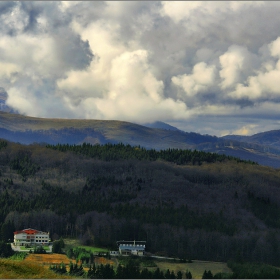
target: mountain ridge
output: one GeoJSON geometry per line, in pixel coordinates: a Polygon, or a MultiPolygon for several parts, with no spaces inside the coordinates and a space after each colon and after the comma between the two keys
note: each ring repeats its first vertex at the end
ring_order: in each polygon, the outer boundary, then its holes
{"type": "Polygon", "coordinates": [[[238,157],[242,159],[255,161],[262,165],[268,165],[276,168],[280,168],[280,146],[273,145],[267,140],[264,145],[261,141],[249,141],[250,138],[239,136],[231,136],[220,137],[208,135],[203,135],[193,132],[186,132],[176,129],[153,128],[142,125],[124,121],[112,120],[63,119],[31,117],[4,112],[0,112],[0,137],[13,142],[18,142],[24,144],[40,143],[51,144],[81,144],[84,142],[92,144],[103,144],[110,143],[115,144],[119,143],[128,144],[134,146],[141,146],[148,149],[154,149],[159,150],[172,148],[198,150],[228,155],[238,157]]]}
{"type": "Polygon", "coordinates": [[[160,121],[156,121],[156,122],[149,123],[145,123],[141,125],[152,128],[155,128],[175,131],[179,130],[178,128],[170,125],[166,123],[160,121]]]}
{"type": "Polygon", "coordinates": [[[245,142],[252,143],[260,144],[270,146],[277,148],[280,148],[280,130],[270,130],[272,131],[267,131],[254,134],[250,136],[234,135],[227,135],[222,138],[237,140],[245,142]]]}

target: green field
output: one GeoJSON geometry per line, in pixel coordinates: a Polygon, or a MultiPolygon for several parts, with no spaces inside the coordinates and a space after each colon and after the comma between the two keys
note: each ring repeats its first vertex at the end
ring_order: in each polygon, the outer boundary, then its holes
{"type": "Polygon", "coordinates": [[[66,238],[62,240],[64,240],[65,245],[66,249],[68,247],[75,247],[82,248],[93,253],[100,252],[109,252],[109,250],[105,248],[96,247],[92,246],[80,245],[82,244],[78,241],[80,240],[66,238]]]}
{"type": "Polygon", "coordinates": [[[92,253],[101,252],[109,252],[109,250],[107,249],[95,247],[89,246],[77,246],[78,248],[82,248],[88,250],[86,251],[91,251],[92,253]]]}
{"type": "Polygon", "coordinates": [[[206,269],[206,271],[211,270],[211,271],[213,275],[219,272],[231,273],[231,269],[229,268],[228,267],[226,263],[219,262],[215,262],[201,261],[196,260],[191,263],[179,263],[163,261],[155,261],[155,262],[159,269],[165,271],[168,269],[171,271],[173,270],[176,273],[180,270],[183,274],[185,277],[186,270],[189,270],[192,274],[193,279],[201,279],[204,272],[206,269]]]}
{"type": "Polygon", "coordinates": [[[27,252],[15,252],[13,256],[9,257],[10,260],[24,260],[25,258],[28,254],[27,252]]]}
{"type": "MultiPolygon", "coordinates": [[[[35,246],[31,246],[30,248],[26,248],[25,246],[20,246],[20,250],[23,251],[27,251],[34,250],[35,246]]],[[[44,250],[45,248],[46,251],[50,249],[49,246],[42,246],[44,250]]]]}

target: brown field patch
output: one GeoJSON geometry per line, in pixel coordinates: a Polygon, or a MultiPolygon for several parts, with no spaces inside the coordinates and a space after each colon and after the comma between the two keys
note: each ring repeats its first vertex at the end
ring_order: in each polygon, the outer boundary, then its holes
{"type": "MultiPolygon", "coordinates": [[[[60,254],[28,254],[28,256],[22,261],[24,262],[40,264],[45,266],[49,266],[55,264],[59,264],[64,263],[68,269],[71,261],[73,264],[77,262],[74,260],[69,259],[66,255],[60,254]]],[[[102,264],[104,265],[109,264],[113,266],[114,265],[114,261],[106,259],[107,258],[101,257],[95,257],[94,262],[98,265],[102,264]]],[[[84,270],[86,271],[89,269],[85,267],[84,266],[84,270]]],[[[77,263],[80,264],[80,262],[77,263]]]]}
{"type": "Polygon", "coordinates": [[[95,257],[94,262],[98,265],[102,264],[105,265],[107,264],[114,265],[114,262],[111,260],[107,259],[103,257],[95,257]]]}
{"type": "Polygon", "coordinates": [[[61,254],[28,254],[28,256],[23,260],[27,262],[32,262],[42,264],[44,265],[59,264],[63,262],[65,265],[69,265],[71,260],[65,255],[61,254]]]}

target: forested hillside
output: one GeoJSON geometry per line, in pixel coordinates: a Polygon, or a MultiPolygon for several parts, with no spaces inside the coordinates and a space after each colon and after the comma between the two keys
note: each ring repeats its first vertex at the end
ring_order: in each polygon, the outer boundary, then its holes
{"type": "Polygon", "coordinates": [[[116,249],[116,240],[147,240],[147,251],[180,258],[225,261],[232,259],[264,262],[280,266],[280,218],[280,170],[260,166],[250,161],[243,161],[232,157],[198,151],[171,149],[159,151],[119,144],[93,145],[22,145],[2,140],[0,144],[0,206],[1,239],[5,240],[12,239],[14,230],[31,227],[50,232],[52,238],[63,236],[80,238],[84,244],[92,244],[116,249]]]}

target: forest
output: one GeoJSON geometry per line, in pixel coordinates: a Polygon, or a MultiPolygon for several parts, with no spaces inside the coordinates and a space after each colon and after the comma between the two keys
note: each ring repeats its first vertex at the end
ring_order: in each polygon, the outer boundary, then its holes
{"type": "Polygon", "coordinates": [[[148,150],[138,146],[119,144],[92,145],[88,144],[76,145],[45,145],[41,144],[23,145],[2,140],[0,144],[0,228],[1,240],[7,242],[13,240],[13,231],[29,227],[49,232],[53,241],[62,237],[78,238],[86,245],[104,246],[115,251],[117,240],[147,240],[147,252],[164,256],[215,261],[237,260],[259,262],[280,266],[280,188],[280,173],[278,169],[261,166],[253,162],[218,154],[196,151],[175,149],[161,150],[148,150]]]}

